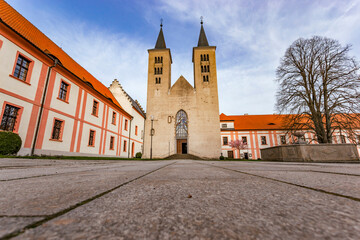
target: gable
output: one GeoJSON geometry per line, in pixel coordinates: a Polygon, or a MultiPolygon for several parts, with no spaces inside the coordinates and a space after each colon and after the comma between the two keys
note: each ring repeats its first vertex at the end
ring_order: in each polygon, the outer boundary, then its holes
{"type": "Polygon", "coordinates": [[[179,77],[179,78],[172,87],[171,86],[170,93],[171,95],[175,94],[180,95],[186,95],[190,93],[194,93],[194,89],[188,81],[182,76],[179,77]]]}

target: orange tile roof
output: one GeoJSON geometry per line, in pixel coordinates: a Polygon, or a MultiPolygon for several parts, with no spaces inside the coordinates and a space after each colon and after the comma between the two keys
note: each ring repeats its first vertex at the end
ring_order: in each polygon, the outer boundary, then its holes
{"type": "Polygon", "coordinates": [[[113,95],[111,94],[110,90],[75,61],[57,45],[19,13],[7,3],[3,0],[0,0],[0,19],[21,35],[37,47],[43,51],[48,53],[49,52],[58,58],[64,67],[81,79],[84,79],[90,83],[93,87],[96,90],[106,98],[111,98],[112,102],[123,110],[121,106],[117,101],[113,95]]]}
{"type": "MultiPolygon", "coordinates": [[[[270,115],[226,115],[222,113],[220,116],[220,121],[223,122],[234,121],[234,130],[285,130],[286,128],[284,125],[285,119],[287,115],[274,114],[270,115]]],[[[349,114],[349,116],[353,117],[352,124],[351,128],[360,128],[360,114],[349,114]]],[[[342,119],[344,117],[340,114],[336,114],[338,119],[342,119]]],[[[335,122],[334,124],[336,127],[337,125],[335,122]]],[[[226,131],[226,129],[223,130],[226,131]]]]}
{"type": "Polygon", "coordinates": [[[220,120],[221,122],[232,121],[234,122],[234,126],[235,130],[274,130],[283,129],[285,128],[281,125],[283,120],[286,115],[230,115],[228,116],[222,113],[220,116],[220,120]]]}

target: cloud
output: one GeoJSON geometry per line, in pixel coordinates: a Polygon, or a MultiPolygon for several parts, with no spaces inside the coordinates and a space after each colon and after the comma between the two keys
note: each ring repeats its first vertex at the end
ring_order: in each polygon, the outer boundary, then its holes
{"type": "Polygon", "coordinates": [[[360,50],[359,28],[360,14],[360,6],[359,1],[291,1],[274,0],[270,1],[241,1],[235,0],[231,1],[202,0],[194,1],[190,0],[176,1],[162,0],[154,10],[156,12],[162,12],[180,24],[198,24],[199,16],[204,16],[204,26],[210,42],[217,46],[217,58],[219,93],[220,111],[229,114],[237,114],[248,113],[253,114],[270,113],[274,112],[275,96],[277,86],[274,81],[276,68],[287,47],[299,37],[308,37],[319,35],[337,39],[343,44],[351,43],[355,46],[353,53],[360,50]]]}
{"type": "MultiPolygon", "coordinates": [[[[111,31],[105,26],[92,25],[88,19],[74,19],[68,18],[52,9],[40,10],[28,3],[26,15],[29,19],[79,63],[107,86],[117,77],[128,93],[146,107],[148,55],[146,50],[153,47],[159,30],[159,17],[165,18],[164,34],[167,46],[171,48],[173,61],[172,70],[172,84],[181,74],[193,85],[193,68],[191,60],[192,48],[196,43],[200,28],[199,21],[200,16],[204,16],[204,26],[210,45],[217,45],[217,64],[220,110],[226,114],[258,114],[273,113],[277,86],[274,81],[276,68],[287,47],[299,37],[307,38],[317,34],[340,40],[341,44],[353,43],[353,54],[360,52],[360,4],[358,0],[349,1],[305,0],[301,1],[293,0],[255,0],[251,1],[239,0],[185,0],[179,1],[161,0],[156,2],[148,1],[137,4],[137,14],[134,18],[140,18],[147,33],[142,36],[154,36],[154,39],[142,39],[129,33],[126,29],[121,29],[117,32],[111,31]]],[[[14,4],[20,7],[25,1],[16,0],[14,4]]]]}

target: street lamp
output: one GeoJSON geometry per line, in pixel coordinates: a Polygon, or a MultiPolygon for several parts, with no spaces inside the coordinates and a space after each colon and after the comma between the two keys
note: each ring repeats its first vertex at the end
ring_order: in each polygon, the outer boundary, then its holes
{"type": "Polygon", "coordinates": [[[150,156],[150,160],[152,160],[152,141],[154,133],[153,125],[154,117],[155,116],[151,115],[151,129],[150,133],[151,137],[151,141],[150,156]]]}

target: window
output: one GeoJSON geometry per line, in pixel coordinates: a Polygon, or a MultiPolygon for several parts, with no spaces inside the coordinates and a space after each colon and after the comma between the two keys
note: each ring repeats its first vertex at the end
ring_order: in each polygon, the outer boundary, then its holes
{"type": "Polygon", "coordinates": [[[51,138],[53,140],[61,140],[62,130],[63,121],[56,119],[55,119],[52,133],[51,138]]]}
{"type": "Polygon", "coordinates": [[[63,81],[61,81],[59,94],[58,98],[61,100],[66,101],[68,100],[68,94],[69,84],[68,84],[63,81]]]}
{"type": "Polygon", "coordinates": [[[134,156],[134,151],[135,149],[134,142],[132,142],[131,155],[133,158],[134,156]]]}
{"type": "Polygon", "coordinates": [[[162,72],[163,68],[161,66],[160,70],[160,74],[162,74],[163,70],[162,72]]]}
{"type": "Polygon", "coordinates": [[[124,128],[124,130],[127,130],[128,128],[128,121],[129,120],[125,119],[124,128]]]}
{"type": "Polygon", "coordinates": [[[209,61],[209,54],[207,54],[206,57],[207,59],[205,60],[209,61]]]}
{"type": "Polygon", "coordinates": [[[285,135],[281,135],[280,137],[280,141],[282,145],[286,144],[286,139],[285,135]]]}
{"type": "Polygon", "coordinates": [[[110,138],[110,150],[114,150],[114,138],[112,135],[110,138]]]}
{"type": "Polygon", "coordinates": [[[160,58],[160,63],[163,63],[163,57],[160,58]]]}
{"type": "Polygon", "coordinates": [[[201,72],[204,72],[204,68],[205,67],[201,66],[201,72]]]}
{"type": "Polygon", "coordinates": [[[90,130],[89,135],[89,140],[88,145],[90,146],[94,146],[95,142],[95,131],[94,130],[90,130]]]}
{"type": "Polygon", "coordinates": [[[201,55],[201,61],[204,61],[204,58],[202,54],[201,55]]]}
{"type": "Polygon", "coordinates": [[[5,107],[1,123],[0,130],[11,131],[16,131],[15,127],[17,122],[17,118],[19,113],[20,108],[7,104],[6,103],[5,107]]]}
{"type": "Polygon", "coordinates": [[[137,137],[138,133],[138,126],[135,126],[135,134],[137,137]]]}
{"type": "Polygon", "coordinates": [[[124,140],[123,147],[123,152],[126,152],[127,142],[128,141],[124,140]]]}
{"type": "Polygon", "coordinates": [[[267,144],[266,137],[267,136],[261,136],[261,143],[262,145],[266,145],[267,144]]]}
{"type": "Polygon", "coordinates": [[[98,116],[98,102],[94,100],[93,103],[92,115],[97,116],[98,116]]]}
{"type": "Polygon", "coordinates": [[[227,124],[221,124],[221,128],[227,128],[227,124]]]}
{"type": "Polygon", "coordinates": [[[157,78],[156,79],[156,84],[160,84],[161,82],[161,78],[159,77],[157,78]]]}
{"type": "Polygon", "coordinates": [[[228,137],[223,137],[223,145],[228,145],[228,137]]]}
{"type": "Polygon", "coordinates": [[[247,144],[247,137],[245,136],[243,137],[242,138],[242,142],[247,144]]]}
{"type": "Polygon", "coordinates": [[[340,135],[341,141],[341,143],[346,143],[346,140],[344,135],[340,135]]]}
{"type": "Polygon", "coordinates": [[[112,115],[112,124],[116,125],[116,112],[113,112],[112,115]]]}
{"type": "Polygon", "coordinates": [[[207,72],[209,72],[209,65],[207,65],[207,72]]]}
{"type": "Polygon", "coordinates": [[[187,115],[185,111],[181,110],[176,114],[176,139],[187,139],[188,133],[188,124],[187,115]]]}
{"type": "Polygon", "coordinates": [[[209,76],[208,75],[204,75],[203,78],[203,82],[209,82],[209,76]]]}
{"type": "Polygon", "coordinates": [[[26,81],[26,78],[29,70],[30,62],[30,61],[21,55],[19,53],[15,68],[13,76],[23,81],[26,81]]]}

